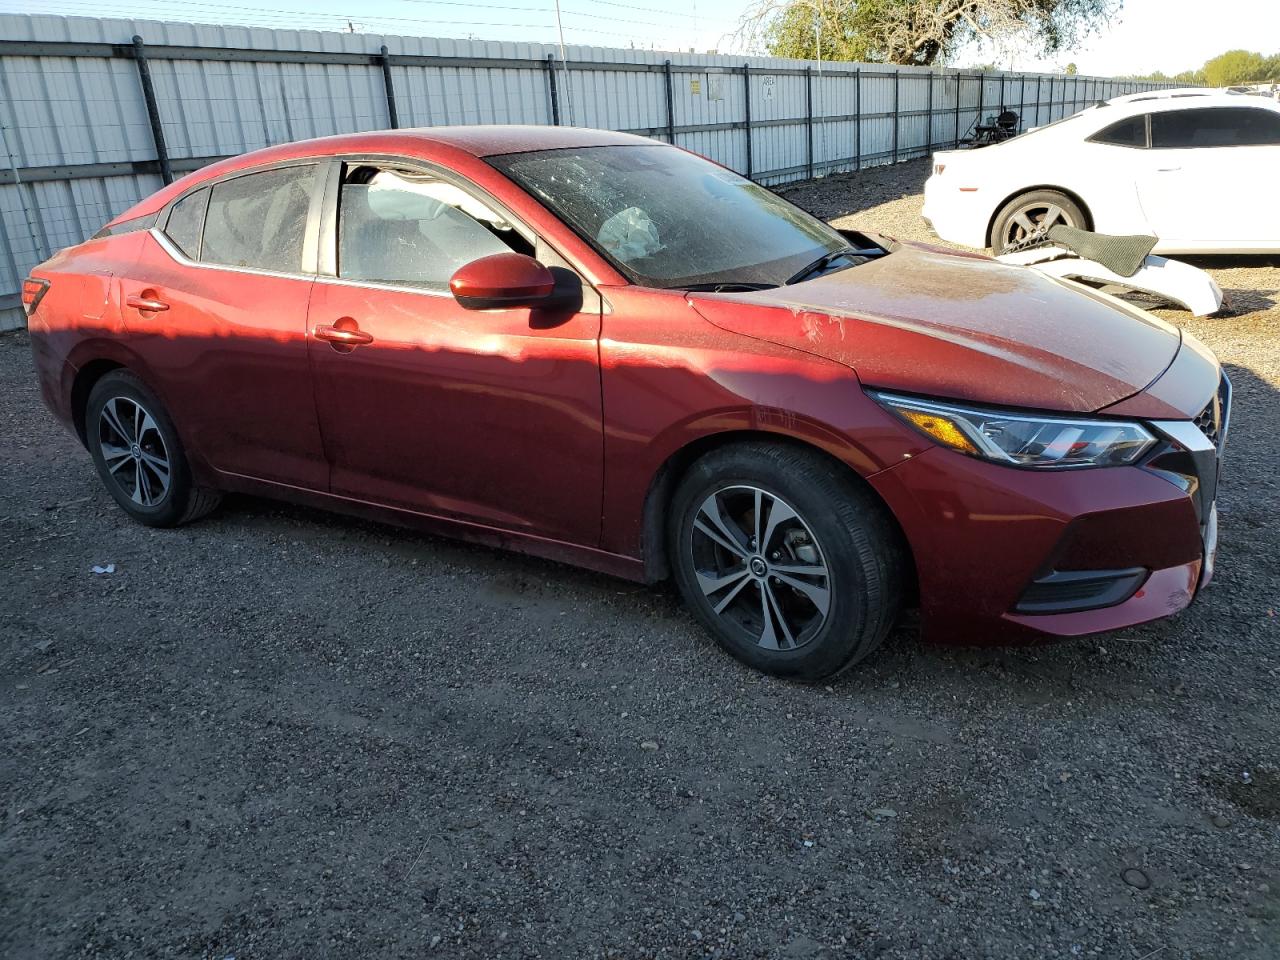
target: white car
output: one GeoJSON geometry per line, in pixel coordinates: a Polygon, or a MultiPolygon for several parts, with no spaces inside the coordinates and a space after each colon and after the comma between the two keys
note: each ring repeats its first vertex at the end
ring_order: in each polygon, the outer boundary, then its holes
{"type": "Polygon", "coordinates": [[[925,185],[924,216],[939,238],[977,248],[990,247],[997,252],[1039,230],[1060,223],[1108,234],[1142,234],[1158,237],[1157,253],[1267,253],[1280,251],[1280,103],[1258,97],[1194,88],[1147,92],[1115,98],[1002,143],[980,149],[934,153],[933,173],[925,185]]]}

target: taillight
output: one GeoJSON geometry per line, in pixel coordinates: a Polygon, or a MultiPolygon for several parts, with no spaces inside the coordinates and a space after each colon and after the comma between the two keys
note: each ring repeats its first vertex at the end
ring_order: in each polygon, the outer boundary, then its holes
{"type": "Polygon", "coordinates": [[[941,163],[935,163],[933,167],[933,171],[935,175],[940,175],[944,172],[946,164],[941,163]]]}
{"type": "Polygon", "coordinates": [[[50,281],[42,279],[29,277],[23,280],[21,295],[21,301],[25,314],[29,317],[35,310],[50,287],[50,281]]]}

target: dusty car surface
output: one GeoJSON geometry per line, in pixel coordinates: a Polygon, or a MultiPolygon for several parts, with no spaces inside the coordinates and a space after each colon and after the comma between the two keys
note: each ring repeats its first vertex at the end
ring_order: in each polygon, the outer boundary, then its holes
{"type": "Polygon", "coordinates": [[[939,237],[956,243],[999,251],[1059,224],[1115,235],[1147,235],[1157,237],[1156,253],[1263,253],[1280,251],[1280,193],[1270,185],[1280,164],[1280,104],[1267,99],[1218,90],[1191,88],[1143,92],[1111,99],[1018,137],[980,150],[936,152],[932,175],[926,183],[924,216],[939,237]]]}
{"type": "Polygon", "coordinates": [[[283,145],[212,165],[165,188],[32,272],[23,293],[45,403],[82,439],[113,498],[139,522],[168,527],[201,517],[229,490],[302,501],[507,547],[647,582],[673,576],[692,611],[727,650],[760,670],[811,679],[847,668],[879,645],[904,604],[918,604],[926,637],[951,642],[1034,640],[1117,628],[1182,610],[1211,575],[1216,538],[1215,494],[1230,391],[1214,357],[1188,335],[1136,309],[1023,268],[827,226],[761,187],[690,153],[629,135],[567,128],[478,127],[371,133],[283,145]]]}

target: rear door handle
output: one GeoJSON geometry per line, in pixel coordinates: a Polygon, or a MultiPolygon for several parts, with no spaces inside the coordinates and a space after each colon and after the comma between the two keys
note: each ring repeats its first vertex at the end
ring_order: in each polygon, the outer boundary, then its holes
{"type": "Polygon", "coordinates": [[[153,313],[167,311],[170,307],[168,303],[153,297],[149,297],[141,295],[128,295],[125,302],[127,306],[134,308],[142,312],[151,312],[153,313]]]}
{"type": "Polygon", "coordinates": [[[1179,171],[1182,167],[1173,166],[1175,167],[1157,168],[1157,172],[1175,172],[1179,171]]]}
{"type": "Polygon", "coordinates": [[[353,347],[372,343],[374,339],[370,334],[351,326],[317,325],[313,332],[316,339],[325,341],[340,347],[353,347]]]}

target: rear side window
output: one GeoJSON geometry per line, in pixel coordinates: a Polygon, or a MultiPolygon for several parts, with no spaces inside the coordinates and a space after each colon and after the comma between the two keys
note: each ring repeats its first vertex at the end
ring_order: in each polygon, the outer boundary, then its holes
{"type": "Polygon", "coordinates": [[[338,225],[338,275],[345,279],[443,286],[460,266],[486,255],[514,252],[533,255],[532,245],[498,212],[453,184],[419,172],[356,166],[348,169],[341,188],[338,225]]]}
{"type": "Polygon", "coordinates": [[[199,258],[203,262],[298,274],[302,268],[302,254],[312,193],[317,179],[317,165],[311,165],[280,168],[242,176],[215,184],[210,195],[199,258]]]}
{"type": "Polygon", "coordinates": [[[1200,148],[1280,144],[1280,113],[1265,109],[1225,107],[1193,109],[1152,114],[1151,145],[1156,148],[1200,148]]]}
{"type": "Polygon", "coordinates": [[[1126,147],[1145,148],[1147,144],[1147,117],[1145,114],[1116,122],[1094,135],[1089,139],[1095,142],[1126,147]]]}
{"type": "Polygon", "coordinates": [[[208,187],[182,198],[171,210],[164,231],[171,241],[190,259],[198,260],[200,256],[200,244],[210,192],[208,187]]]}

